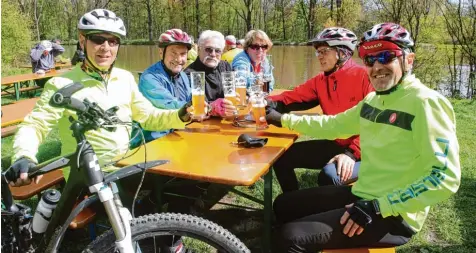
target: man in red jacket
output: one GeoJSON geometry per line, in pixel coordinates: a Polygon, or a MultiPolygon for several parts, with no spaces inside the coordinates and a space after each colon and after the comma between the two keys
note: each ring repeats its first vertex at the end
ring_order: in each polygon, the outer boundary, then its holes
{"type": "MultiPolygon", "coordinates": [[[[323,29],[311,42],[316,49],[316,53],[323,71],[313,78],[298,86],[294,90],[284,92],[278,95],[267,97],[268,104],[276,110],[282,113],[293,111],[305,110],[320,105],[325,115],[334,115],[353,107],[373,90],[364,67],[358,65],[351,59],[357,43],[357,37],[353,32],[344,28],[335,27],[323,29]]],[[[291,146],[285,153],[274,165],[275,172],[283,192],[298,190],[298,184],[294,169],[299,168],[323,169],[318,178],[318,185],[338,185],[347,180],[357,177],[360,161],[360,151],[359,136],[355,135],[347,139],[325,140],[314,140],[298,142],[291,146]]]]}

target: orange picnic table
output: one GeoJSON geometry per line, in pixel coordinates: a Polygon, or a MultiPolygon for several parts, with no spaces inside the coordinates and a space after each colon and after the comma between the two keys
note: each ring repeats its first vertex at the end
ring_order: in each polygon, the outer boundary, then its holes
{"type": "MultiPolygon", "coordinates": [[[[72,66],[71,62],[56,62],[55,65],[55,69],[69,68],[73,67],[72,66]]],[[[31,69],[32,67],[32,65],[24,64],[25,65],[20,65],[19,68],[27,68],[31,69]]]]}
{"type": "Polygon", "coordinates": [[[2,115],[1,118],[1,128],[18,123],[20,123],[27,114],[31,112],[39,99],[38,97],[34,98],[22,100],[11,104],[1,106],[2,115]]]}
{"type": "Polygon", "coordinates": [[[146,144],[146,148],[142,147],[134,155],[119,162],[120,167],[143,162],[146,149],[147,151],[147,160],[163,159],[170,160],[170,163],[147,170],[151,173],[214,183],[236,186],[248,186],[253,184],[264,174],[264,194],[262,203],[264,207],[264,227],[265,231],[263,243],[264,252],[270,248],[271,235],[272,195],[272,165],[294,142],[299,136],[297,132],[272,126],[265,130],[259,131],[249,128],[242,128],[234,127],[230,121],[215,119],[211,119],[200,123],[196,122],[191,124],[184,130],[176,131],[163,137],[146,144]],[[237,146],[233,144],[242,133],[269,138],[265,147],[249,149],[237,146]]]}
{"type": "Polygon", "coordinates": [[[13,86],[15,95],[16,100],[19,100],[19,96],[21,91],[20,86],[21,82],[27,82],[45,78],[57,76],[70,70],[71,69],[64,69],[60,70],[52,70],[44,74],[40,74],[30,73],[4,77],[1,78],[2,91],[2,95],[8,94],[12,94],[6,90],[11,89],[13,86]]]}

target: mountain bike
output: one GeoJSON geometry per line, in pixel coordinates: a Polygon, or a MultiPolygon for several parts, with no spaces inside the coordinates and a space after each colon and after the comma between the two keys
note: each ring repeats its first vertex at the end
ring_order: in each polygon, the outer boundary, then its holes
{"type": "Polygon", "coordinates": [[[86,99],[81,101],[71,97],[73,93],[82,88],[81,83],[73,83],[57,91],[52,97],[49,103],[53,106],[66,108],[75,111],[78,118],[69,117],[71,124],[70,128],[77,143],[76,149],[74,153],[47,161],[29,170],[30,178],[69,166],[71,172],[60,199],[43,234],[32,233],[32,221],[31,208],[23,204],[14,202],[8,183],[7,174],[2,172],[2,239],[1,252],[10,253],[51,252],[58,252],[69,224],[82,210],[100,201],[104,207],[111,229],[100,236],[86,247],[82,252],[128,252],[159,252],[165,241],[180,236],[187,245],[198,245],[197,252],[250,252],[248,248],[234,235],[222,227],[208,220],[188,214],[166,213],[155,213],[133,218],[130,211],[122,205],[115,182],[140,172],[145,173],[149,169],[169,162],[164,160],[145,161],[141,163],[125,167],[108,174],[103,173],[95,152],[85,136],[86,131],[102,128],[113,132],[117,126],[123,124],[116,115],[117,106],[105,111],[96,104],[86,99]],[[89,197],[83,200],[75,207],[76,202],[83,190],[89,190],[89,197]]]}

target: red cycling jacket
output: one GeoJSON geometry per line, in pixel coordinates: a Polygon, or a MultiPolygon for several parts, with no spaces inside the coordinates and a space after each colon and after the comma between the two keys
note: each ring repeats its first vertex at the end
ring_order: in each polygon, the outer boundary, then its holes
{"type": "MultiPolygon", "coordinates": [[[[302,103],[313,102],[317,100],[322,109],[324,114],[329,115],[334,115],[342,112],[358,104],[366,95],[374,90],[370,82],[366,71],[364,67],[356,64],[352,59],[349,59],[342,68],[327,76],[322,72],[313,78],[296,87],[291,91],[286,91],[278,95],[268,97],[273,101],[280,101],[286,105],[297,103],[302,103]]],[[[360,149],[360,143],[359,136],[355,135],[347,139],[336,139],[335,141],[341,146],[350,149],[355,158],[359,160],[361,156],[360,149]]]]}

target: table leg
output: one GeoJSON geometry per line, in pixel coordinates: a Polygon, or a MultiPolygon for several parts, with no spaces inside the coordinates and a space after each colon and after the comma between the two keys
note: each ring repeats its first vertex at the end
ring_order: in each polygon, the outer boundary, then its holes
{"type": "Polygon", "coordinates": [[[153,185],[155,194],[156,206],[158,213],[163,212],[162,208],[163,202],[163,198],[162,200],[164,190],[164,186],[165,184],[163,176],[154,174],[149,174],[154,177],[153,181],[154,183],[153,185]]]}
{"type": "Polygon", "coordinates": [[[15,97],[17,101],[19,100],[20,92],[20,84],[21,83],[18,82],[14,83],[15,97]]]}
{"type": "Polygon", "coordinates": [[[271,243],[271,230],[272,208],[272,188],[273,172],[272,174],[273,169],[272,166],[264,177],[264,229],[263,248],[262,252],[267,253],[271,252],[270,251],[271,243]]]}

